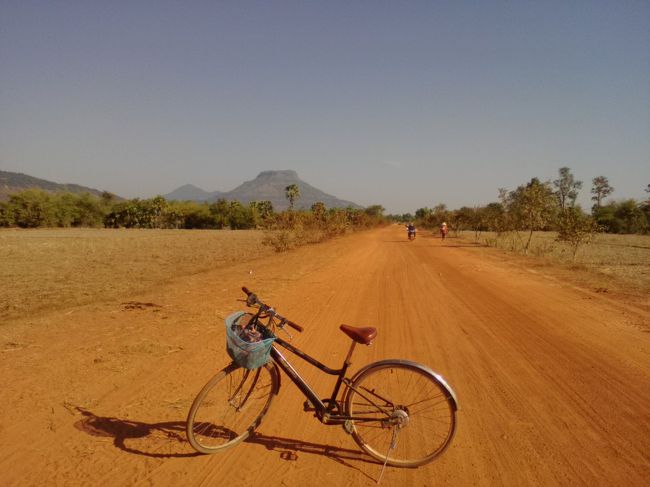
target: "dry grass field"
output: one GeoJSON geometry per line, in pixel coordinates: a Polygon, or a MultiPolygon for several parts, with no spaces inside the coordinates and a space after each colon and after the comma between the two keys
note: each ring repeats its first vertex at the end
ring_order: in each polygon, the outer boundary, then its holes
{"type": "MultiPolygon", "coordinates": [[[[267,256],[274,253],[270,247],[262,244],[263,231],[137,230],[84,229],[36,229],[32,230],[2,229],[0,233],[0,321],[37,312],[117,298],[164,283],[176,277],[207,271],[241,261],[267,256]]],[[[536,232],[525,264],[537,269],[543,268],[586,287],[611,292],[633,293],[642,304],[650,291],[650,236],[616,235],[599,235],[591,244],[582,246],[574,263],[569,247],[555,241],[555,234],[548,232],[536,232]]],[[[498,240],[498,248],[512,250],[522,245],[517,237],[509,236],[498,240]]],[[[474,241],[474,233],[464,231],[460,236],[463,240],[474,241]]],[[[494,238],[493,234],[483,233],[479,242],[494,238]]]]}
{"type": "Polygon", "coordinates": [[[140,230],[81,229],[36,229],[32,230],[2,229],[0,233],[0,320],[52,309],[84,304],[103,299],[116,298],[155,286],[175,277],[214,269],[243,259],[247,260],[271,254],[272,250],[261,243],[262,231],[140,230]]]}
{"type": "MultiPolygon", "coordinates": [[[[557,234],[553,232],[535,232],[529,250],[528,265],[537,268],[545,268],[581,285],[605,292],[613,291],[637,296],[638,301],[646,306],[650,306],[650,236],[642,235],[620,235],[602,234],[596,235],[590,243],[581,246],[574,262],[571,248],[568,244],[556,241],[557,234]]],[[[526,234],[513,234],[497,237],[493,232],[485,232],[480,235],[478,242],[487,243],[491,246],[508,251],[521,252],[526,234]]],[[[472,242],[476,241],[474,232],[461,232],[460,238],[472,242]]]]}

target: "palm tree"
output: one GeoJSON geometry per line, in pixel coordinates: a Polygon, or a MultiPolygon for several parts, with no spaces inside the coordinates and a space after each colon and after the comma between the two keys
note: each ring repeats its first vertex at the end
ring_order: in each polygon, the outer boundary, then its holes
{"type": "Polygon", "coordinates": [[[285,188],[285,195],[288,200],[290,205],[289,208],[290,211],[293,210],[294,203],[300,196],[300,191],[299,187],[295,184],[291,184],[285,188]]]}

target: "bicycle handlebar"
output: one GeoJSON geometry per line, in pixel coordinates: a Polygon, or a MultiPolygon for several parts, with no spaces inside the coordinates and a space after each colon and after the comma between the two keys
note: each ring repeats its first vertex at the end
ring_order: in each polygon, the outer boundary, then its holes
{"type": "Polygon", "coordinates": [[[280,326],[286,323],[289,326],[300,332],[304,331],[303,327],[280,315],[270,306],[266,304],[259,300],[255,294],[250,291],[247,287],[243,286],[242,290],[247,296],[247,305],[250,306],[258,305],[263,311],[268,313],[280,320],[280,326]]]}

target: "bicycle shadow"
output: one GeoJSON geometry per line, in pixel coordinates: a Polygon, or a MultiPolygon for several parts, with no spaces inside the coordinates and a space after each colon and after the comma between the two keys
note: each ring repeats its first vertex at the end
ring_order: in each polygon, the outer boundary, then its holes
{"type": "Polygon", "coordinates": [[[197,452],[181,451],[187,450],[185,432],[185,422],[177,421],[154,423],[148,423],[112,417],[97,416],[92,412],[78,406],[74,408],[84,417],[72,425],[77,429],[91,436],[99,437],[112,438],[114,446],[128,453],[157,458],[191,457],[201,455],[197,452]]]}
{"type": "Polygon", "coordinates": [[[357,467],[349,463],[349,461],[361,462],[371,464],[382,465],[382,463],[372,458],[361,451],[337,447],[330,445],[316,443],[273,436],[269,436],[255,432],[244,442],[259,444],[263,446],[268,450],[281,452],[280,457],[285,460],[296,460],[298,452],[326,457],[347,467],[355,469],[365,474],[365,473],[357,467]]]}
{"type": "MultiPolygon", "coordinates": [[[[152,423],[109,417],[99,416],[83,408],[76,406],[75,408],[83,417],[73,424],[75,428],[91,436],[113,438],[114,446],[128,453],[157,458],[173,458],[194,457],[202,454],[192,451],[188,451],[190,447],[185,435],[186,421],[175,421],[152,423]]],[[[243,442],[261,445],[268,450],[278,452],[283,460],[296,461],[299,453],[324,456],[345,466],[367,474],[349,462],[361,462],[378,465],[383,465],[361,451],[299,440],[266,435],[255,432],[243,442]]]]}

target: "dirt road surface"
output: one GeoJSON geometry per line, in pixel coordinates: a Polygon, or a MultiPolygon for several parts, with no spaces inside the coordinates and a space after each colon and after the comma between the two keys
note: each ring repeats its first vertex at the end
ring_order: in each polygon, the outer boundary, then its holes
{"type": "MultiPolygon", "coordinates": [[[[588,292],[516,265],[490,250],[422,234],[409,243],[402,227],[393,226],[238,265],[178,279],[147,294],[29,317],[0,325],[0,367],[3,386],[0,390],[0,473],[3,485],[210,486],[374,486],[382,466],[363,454],[340,426],[324,426],[302,408],[303,398],[287,379],[255,437],[219,455],[195,455],[184,436],[185,418],[191,402],[204,383],[227,362],[223,317],[242,307],[240,286],[245,285],[306,329],[293,342],[327,364],[338,367],[347,352],[349,340],[338,328],[341,323],[379,328],[374,345],[356,348],[352,369],[383,358],[405,358],[425,363],[445,377],[459,398],[458,429],[452,445],[438,460],[418,469],[387,468],[381,485],[396,486],[648,485],[650,478],[650,316],[644,310],[627,307],[601,294],[588,292]]],[[[297,368],[325,397],[333,382],[308,366],[297,368]]]]}

